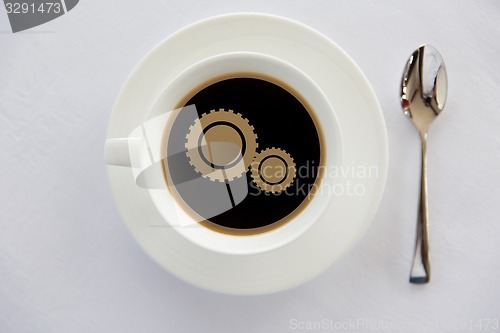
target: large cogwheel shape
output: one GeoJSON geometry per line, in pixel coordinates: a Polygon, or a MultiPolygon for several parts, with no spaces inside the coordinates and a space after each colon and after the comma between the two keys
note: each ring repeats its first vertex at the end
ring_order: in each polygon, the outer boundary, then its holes
{"type": "Polygon", "coordinates": [[[281,149],[272,147],[264,150],[259,153],[251,165],[251,175],[256,185],[261,189],[267,192],[279,193],[283,191],[293,183],[296,175],[296,167],[293,158],[285,151],[281,149]]]}
{"type": "Polygon", "coordinates": [[[201,118],[196,119],[194,124],[191,126],[186,138],[186,154],[192,167],[204,177],[214,181],[230,181],[240,177],[247,171],[256,154],[256,150],[258,146],[257,140],[257,136],[254,131],[254,127],[250,125],[248,120],[242,117],[240,113],[235,113],[231,110],[218,109],[218,111],[212,110],[208,113],[203,114],[201,118]]]}

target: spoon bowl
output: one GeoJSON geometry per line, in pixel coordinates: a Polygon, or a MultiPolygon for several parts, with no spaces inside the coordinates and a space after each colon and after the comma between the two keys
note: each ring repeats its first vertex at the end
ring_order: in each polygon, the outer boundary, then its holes
{"type": "Polygon", "coordinates": [[[431,123],[440,113],[443,109],[445,105],[447,97],[447,71],[442,57],[436,48],[430,45],[423,45],[416,49],[410,57],[403,73],[401,85],[401,102],[404,114],[410,118],[420,132],[426,133],[431,123]]]}

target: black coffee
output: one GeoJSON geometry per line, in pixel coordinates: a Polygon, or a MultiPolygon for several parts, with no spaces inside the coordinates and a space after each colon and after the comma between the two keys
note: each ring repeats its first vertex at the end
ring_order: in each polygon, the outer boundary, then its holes
{"type": "Polygon", "coordinates": [[[300,212],[312,198],[319,177],[318,173],[323,162],[322,157],[323,138],[317,120],[307,104],[300,96],[285,84],[271,78],[249,73],[239,73],[207,82],[186,96],[179,106],[184,108],[177,115],[167,134],[166,149],[168,157],[166,162],[167,183],[178,202],[203,225],[220,232],[243,235],[263,232],[281,225],[300,212]],[[194,105],[197,112],[186,112],[187,108],[193,109],[194,105]]]}

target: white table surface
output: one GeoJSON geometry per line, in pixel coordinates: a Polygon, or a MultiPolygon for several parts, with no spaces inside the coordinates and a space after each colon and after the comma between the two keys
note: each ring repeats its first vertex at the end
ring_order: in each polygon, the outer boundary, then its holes
{"type": "Polygon", "coordinates": [[[229,332],[354,331],[414,332],[495,331],[495,320],[500,320],[500,110],[496,102],[500,94],[500,1],[273,1],[263,0],[243,1],[109,1],[85,0],[65,16],[25,32],[12,35],[5,10],[0,10],[0,332],[229,332]],[[161,269],[136,245],[120,218],[110,195],[103,160],[103,142],[112,105],[124,81],[141,58],[157,43],[184,25],[213,15],[238,11],[257,11],[281,15],[308,24],[331,38],[349,53],[367,75],[382,105],[389,135],[390,163],[386,192],[378,212],[367,234],[347,256],[314,280],[293,290],[265,296],[241,297],[216,294],[190,286],[161,269]],[[433,43],[445,57],[449,76],[449,93],[447,107],[430,131],[428,157],[431,243],[433,275],[430,285],[418,286],[407,283],[414,241],[419,172],[419,141],[416,131],[400,110],[398,95],[401,72],[409,54],[422,42],[433,43]],[[307,330],[316,321],[323,326],[307,330]]]}

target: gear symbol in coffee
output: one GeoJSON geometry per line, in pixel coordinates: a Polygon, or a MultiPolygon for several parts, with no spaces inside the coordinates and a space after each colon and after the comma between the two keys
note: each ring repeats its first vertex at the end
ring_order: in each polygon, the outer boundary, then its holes
{"type": "Polygon", "coordinates": [[[251,164],[251,175],[254,182],[259,188],[267,192],[280,193],[292,184],[295,178],[296,172],[295,164],[293,158],[284,150],[272,147],[264,150],[259,153],[251,164]]]}
{"type": "Polygon", "coordinates": [[[247,171],[255,156],[258,146],[256,133],[254,131],[254,127],[250,125],[248,120],[232,110],[219,109],[218,111],[214,110],[204,114],[192,124],[186,137],[186,154],[192,167],[204,177],[214,181],[231,181],[242,176],[247,171]]]}
{"type": "Polygon", "coordinates": [[[267,192],[280,193],[292,184],[295,178],[296,170],[293,158],[284,150],[274,147],[265,149],[256,155],[256,149],[258,148],[257,137],[253,127],[246,118],[230,109],[226,110],[221,108],[217,112],[214,108],[209,113],[205,113],[192,124],[186,137],[186,154],[192,167],[205,178],[220,182],[231,181],[242,176],[251,167],[251,176],[255,184],[262,190],[267,192]]]}

